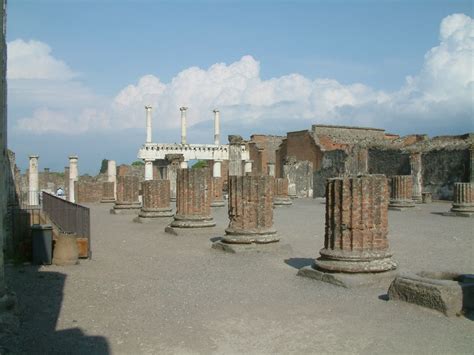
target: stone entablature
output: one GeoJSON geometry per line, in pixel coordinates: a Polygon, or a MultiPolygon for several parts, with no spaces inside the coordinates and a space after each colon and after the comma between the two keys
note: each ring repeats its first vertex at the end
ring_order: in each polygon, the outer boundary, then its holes
{"type": "MultiPolygon", "coordinates": [[[[171,154],[179,154],[183,156],[184,161],[195,160],[229,160],[229,145],[199,144],[160,144],[153,143],[149,144],[144,144],[138,153],[138,159],[151,160],[166,159],[166,155],[171,154]]],[[[242,160],[249,160],[249,152],[243,143],[241,147],[242,160]]]]}

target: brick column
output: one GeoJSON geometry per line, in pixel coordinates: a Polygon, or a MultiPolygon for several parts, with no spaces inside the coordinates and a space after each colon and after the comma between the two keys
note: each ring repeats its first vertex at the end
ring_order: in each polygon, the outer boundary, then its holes
{"type": "Polygon", "coordinates": [[[422,156],[421,152],[415,152],[410,154],[410,162],[412,181],[413,188],[412,193],[412,199],[417,203],[422,203],[422,188],[423,184],[422,177],[422,156]]]}
{"type": "Polygon", "coordinates": [[[470,157],[469,166],[469,181],[472,183],[474,183],[474,146],[471,146],[469,150],[470,157]]]}
{"type": "Polygon", "coordinates": [[[228,135],[229,143],[229,176],[243,176],[242,157],[242,146],[243,140],[241,136],[235,135],[228,135]]]}
{"type": "Polygon", "coordinates": [[[139,214],[140,222],[142,218],[149,219],[160,217],[172,217],[173,215],[170,203],[170,180],[151,180],[142,182],[143,202],[143,206],[139,214]]]}
{"type": "Polygon", "coordinates": [[[453,195],[454,200],[452,205],[451,212],[457,213],[460,215],[465,214],[466,216],[474,214],[474,183],[468,183],[455,183],[454,186],[454,197],[453,195]]]}
{"type": "Polygon", "coordinates": [[[198,169],[177,169],[177,197],[176,206],[177,210],[170,227],[187,228],[211,227],[216,225],[212,217],[210,205],[211,201],[211,174],[209,168],[202,168],[198,169]]]}
{"type": "Polygon", "coordinates": [[[320,250],[321,257],[317,259],[315,267],[324,271],[353,273],[380,272],[395,269],[397,264],[391,259],[387,237],[388,231],[387,212],[388,198],[388,189],[387,180],[384,175],[363,175],[328,179],[326,187],[326,219],[324,248],[320,250]]]}
{"type": "Polygon", "coordinates": [[[172,201],[176,201],[176,193],[177,171],[180,167],[180,163],[184,161],[184,157],[180,154],[167,154],[166,159],[169,163],[166,170],[167,174],[167,178],[170,182],[170,200],[172,201]]]}
{"type": "Polygon", "coordinates": [[[211,178],[212,186],[211,203],[211,207],[221,207],[225,206],[225,203],[223,197],[223,178],[221,177],[213,177],[211,178]]]}
{"type": "Polygon", "coordinates": [[[139,193],[140,185],[138,177],[132,176],[126,175],[128,176],[117,176],[117,198],[114,206],[110,213],[119,214],[137,214],[141,206],[139,199],[139,193]]]}
{"type": "Polygon", "coordinates": [[[102,187],[102,198],[100,202],[103,203],[111,203],[115,202],[115,182],[103,182],[102,187]]]}
{"type": "Polygon", "coordinates": [[[228,213],[230,221],[226,234],[221,240],[225,243],[248,244],[253,243],[268,243],[280,241],[273,226],[273,190],[274,178],[269,176],[229,176],[229,202],[228,213]]]}
{"type": "Polygon", "coordinates": [[[412,188],[413,184],[412,180],[412,176],[408,175],[398,175],[396,176],[392,176],[390,184],[391,184],[389,208],[397,210],[414,207],[414,201],[412,200],[413,190],[412,188]]]}
{"type": "Polygon", "coordinates": [[[274,196],[273,205],[276,206],[287,206],[292,205],[292,201],[289,197],[288,192],[288,179],[284,178],[277,178],[275,179],[274,190],[274,196]]]}

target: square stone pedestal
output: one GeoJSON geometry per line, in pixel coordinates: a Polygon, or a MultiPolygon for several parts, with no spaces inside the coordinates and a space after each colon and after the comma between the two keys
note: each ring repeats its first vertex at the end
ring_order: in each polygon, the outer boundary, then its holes
{"type": "Polygon", "coordinates": [[[329,283],[338,286],[346,288],[353,288],[374,285],[383,287],[387,287],[398,274],[396,271],[389,271],[377,273],[356,273],[352,274],[348,273],[331,273],[318,270],[312,266],[307,266],[302,268],[298,271],[297,275],[329,283]]]}

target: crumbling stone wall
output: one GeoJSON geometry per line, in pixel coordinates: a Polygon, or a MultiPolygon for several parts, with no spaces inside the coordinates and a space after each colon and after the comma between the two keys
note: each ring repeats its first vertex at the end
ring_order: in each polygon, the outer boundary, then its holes
{"type": "Polygon", "coordinates": [[[368,154],[368,166],[370,174],[383,174],[387,176],[400,175],[410,175],[411,171],[409,158],[409,154],[398,149],[370,148],[368,154]]]}
{"type": "Polygon", "coordinates": [[[352,142],[356,143],[362,140],[368,139],[369,140],[380,140],[384,139],[385,135],[385,131],[382,129],[362,127],[344,126],[322,125],[312,125],[312,131],[314,135],[325,135],[330,136],[338,140],[341,140],[348,143],[352,141],[352,142]]]}
{"type": "Polygon", "coordinates": [[[291,157],[297,160],[302,161],[310,161],[314,172],[320,168],[323,154],[319,146],[315,142],[312,135],[309,131],[305,130],[306,131],[288,132],[287,137],[287,145],[286,150],[287,158],[291,157]]]}
{"type": "Polygon", "coordinates": [[[301,198],[306,197],[313,197],[313,167],[311,162],[307,161],[298,161],[292,158],[284,165],[284,175],[288,180],[289,183],[288,186],[289,195],[299,197],[301,198]]]}
{"type": "Polygon", "coordinates": [[[281,144],[284,138],[280,136],[266,135],[252,135],[249,144],[248,142],[249,153],[250,159],[253,160],[253,167],[252,172],[259,175],[268,175],[268,163],[276,163],[276,152],[278,148],[281,144]]]}
{"type": "Polygon", "coordinates": [[[469,170],[470,158],[469,149],[457,150],[441,149],[422,153],[423,192],[432,192],[434,199],[453,200],[454,182],[465,182],[469,181],[470,175],[469,170]]]}
{"type": "Polygon", "coordinates": [[[313,173],[313,197],[325,197],[326,189],[326,179],[338,177],[345,173],[345,164],[347,157],[347,153],[342,150],[334,150],[325,152],[324,153],[321,166],[321,168],[313,173]]]}

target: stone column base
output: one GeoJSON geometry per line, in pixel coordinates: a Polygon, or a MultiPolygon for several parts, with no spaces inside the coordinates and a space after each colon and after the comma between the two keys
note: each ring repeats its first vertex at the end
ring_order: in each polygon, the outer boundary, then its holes
{"type": "Polygon", "coordinates": [[[219,240],[212,242],[211,248],[221,251],[234,254],[245,253],[267,253],[276,254],[274,253],[291,255],[293,251],[290,245],[285,243],[255,244],[257,243],[243,244],[235,244],[223,242],[221,238],[219,240]]]}
{"type": "Polygon", "coordinates": [[[370,273],[381,272],[396,269],[397,263],[391,259],[392,253],[385,251],[347,252],[335,251],[328,249],[321,249],[320,251],[321,257],[317,258],[315,264],[315,268],[324,271],[332,272],[355,273],[370,273]]]}
{"type": "Polygon", "coordinates": [[[411,208],[415,207],[415,202],[412,200],[392,200],[392,198],[389,202],[388,208],[389,210],[402,211],[411,208]]]}
{"type": "Polygon", "coordinates": [[[345,288],[365,287],[371,285],[376,285],[387,288],[390,283],[397,275],[396,271],[389,271],[381,273],[358,273],[354,274],[325,272],[317,269],[318,268],[314,265],[312,266],[306,266],[298,270],[297,275],[328,283],[345,288]]]}
{"type": "Polygon", "coordinates": [[[474,217],[474,212],[456,212],[450,211],[448,212],[442,213],[443,216],[454,217],[466,217],[470,218],[474,217]]]}
{"type": "Polygon", "coordinates": [[[249,244],[253,243],[258,244],[265,244],[277,242],[281,239],[278,237],[276,230],[271,229],[260,231],[256,231],[236,230],[228,228],[226,230],[226,235],[222,239],[222,243],[235,244],[249,244]]]}
{"type": "Polygon", "coordinates": [[[418,195],[416,196],[412,196],[412,200],[413,200],[415,204],[419,204],[423,203],[422,195],[418,195]]]}
{"type": "Polygon", "coordinates": [[[164,208],[148,209],[142,208],[139,213],[139,217],[146,218],[171,217],[174,215],[171,208],[164,208]]]}
{"type": "Polygon", "coordinates": [[[224,200],[220,200],[222,201],[215,201],[210,203],[210,206],[213,207],[224,207],[225,205],[225,204],[224,200]]]}
{"type": "Polygon", "coordinates": [[[211,216],[206,217],[196,216],[184,216],[174,215],[174,221],[170,225],[171,227],[178,228],[197,228],[214,227],[216,224],[211,216]]]}
{"type": "Polygon", "coordinates": [[[99,202],[102,203],[114,203],[117,201],[114,199],[103,199],[99,202]]]}
{"type": "Polygon", "coordinates": [[[116,203],[110,211],[111,214],[136,214],[140,211],[141,207],[141,203],[135,202],[137,203],[125,204],[118,204],[116,203]]]}
{"type": "Polygon", "coordinates": [[[288,206],[292,205],[292,201],[289,197],[287,198],[275,198],[273,202],[273,206],[276,207],[288,206]]]}

